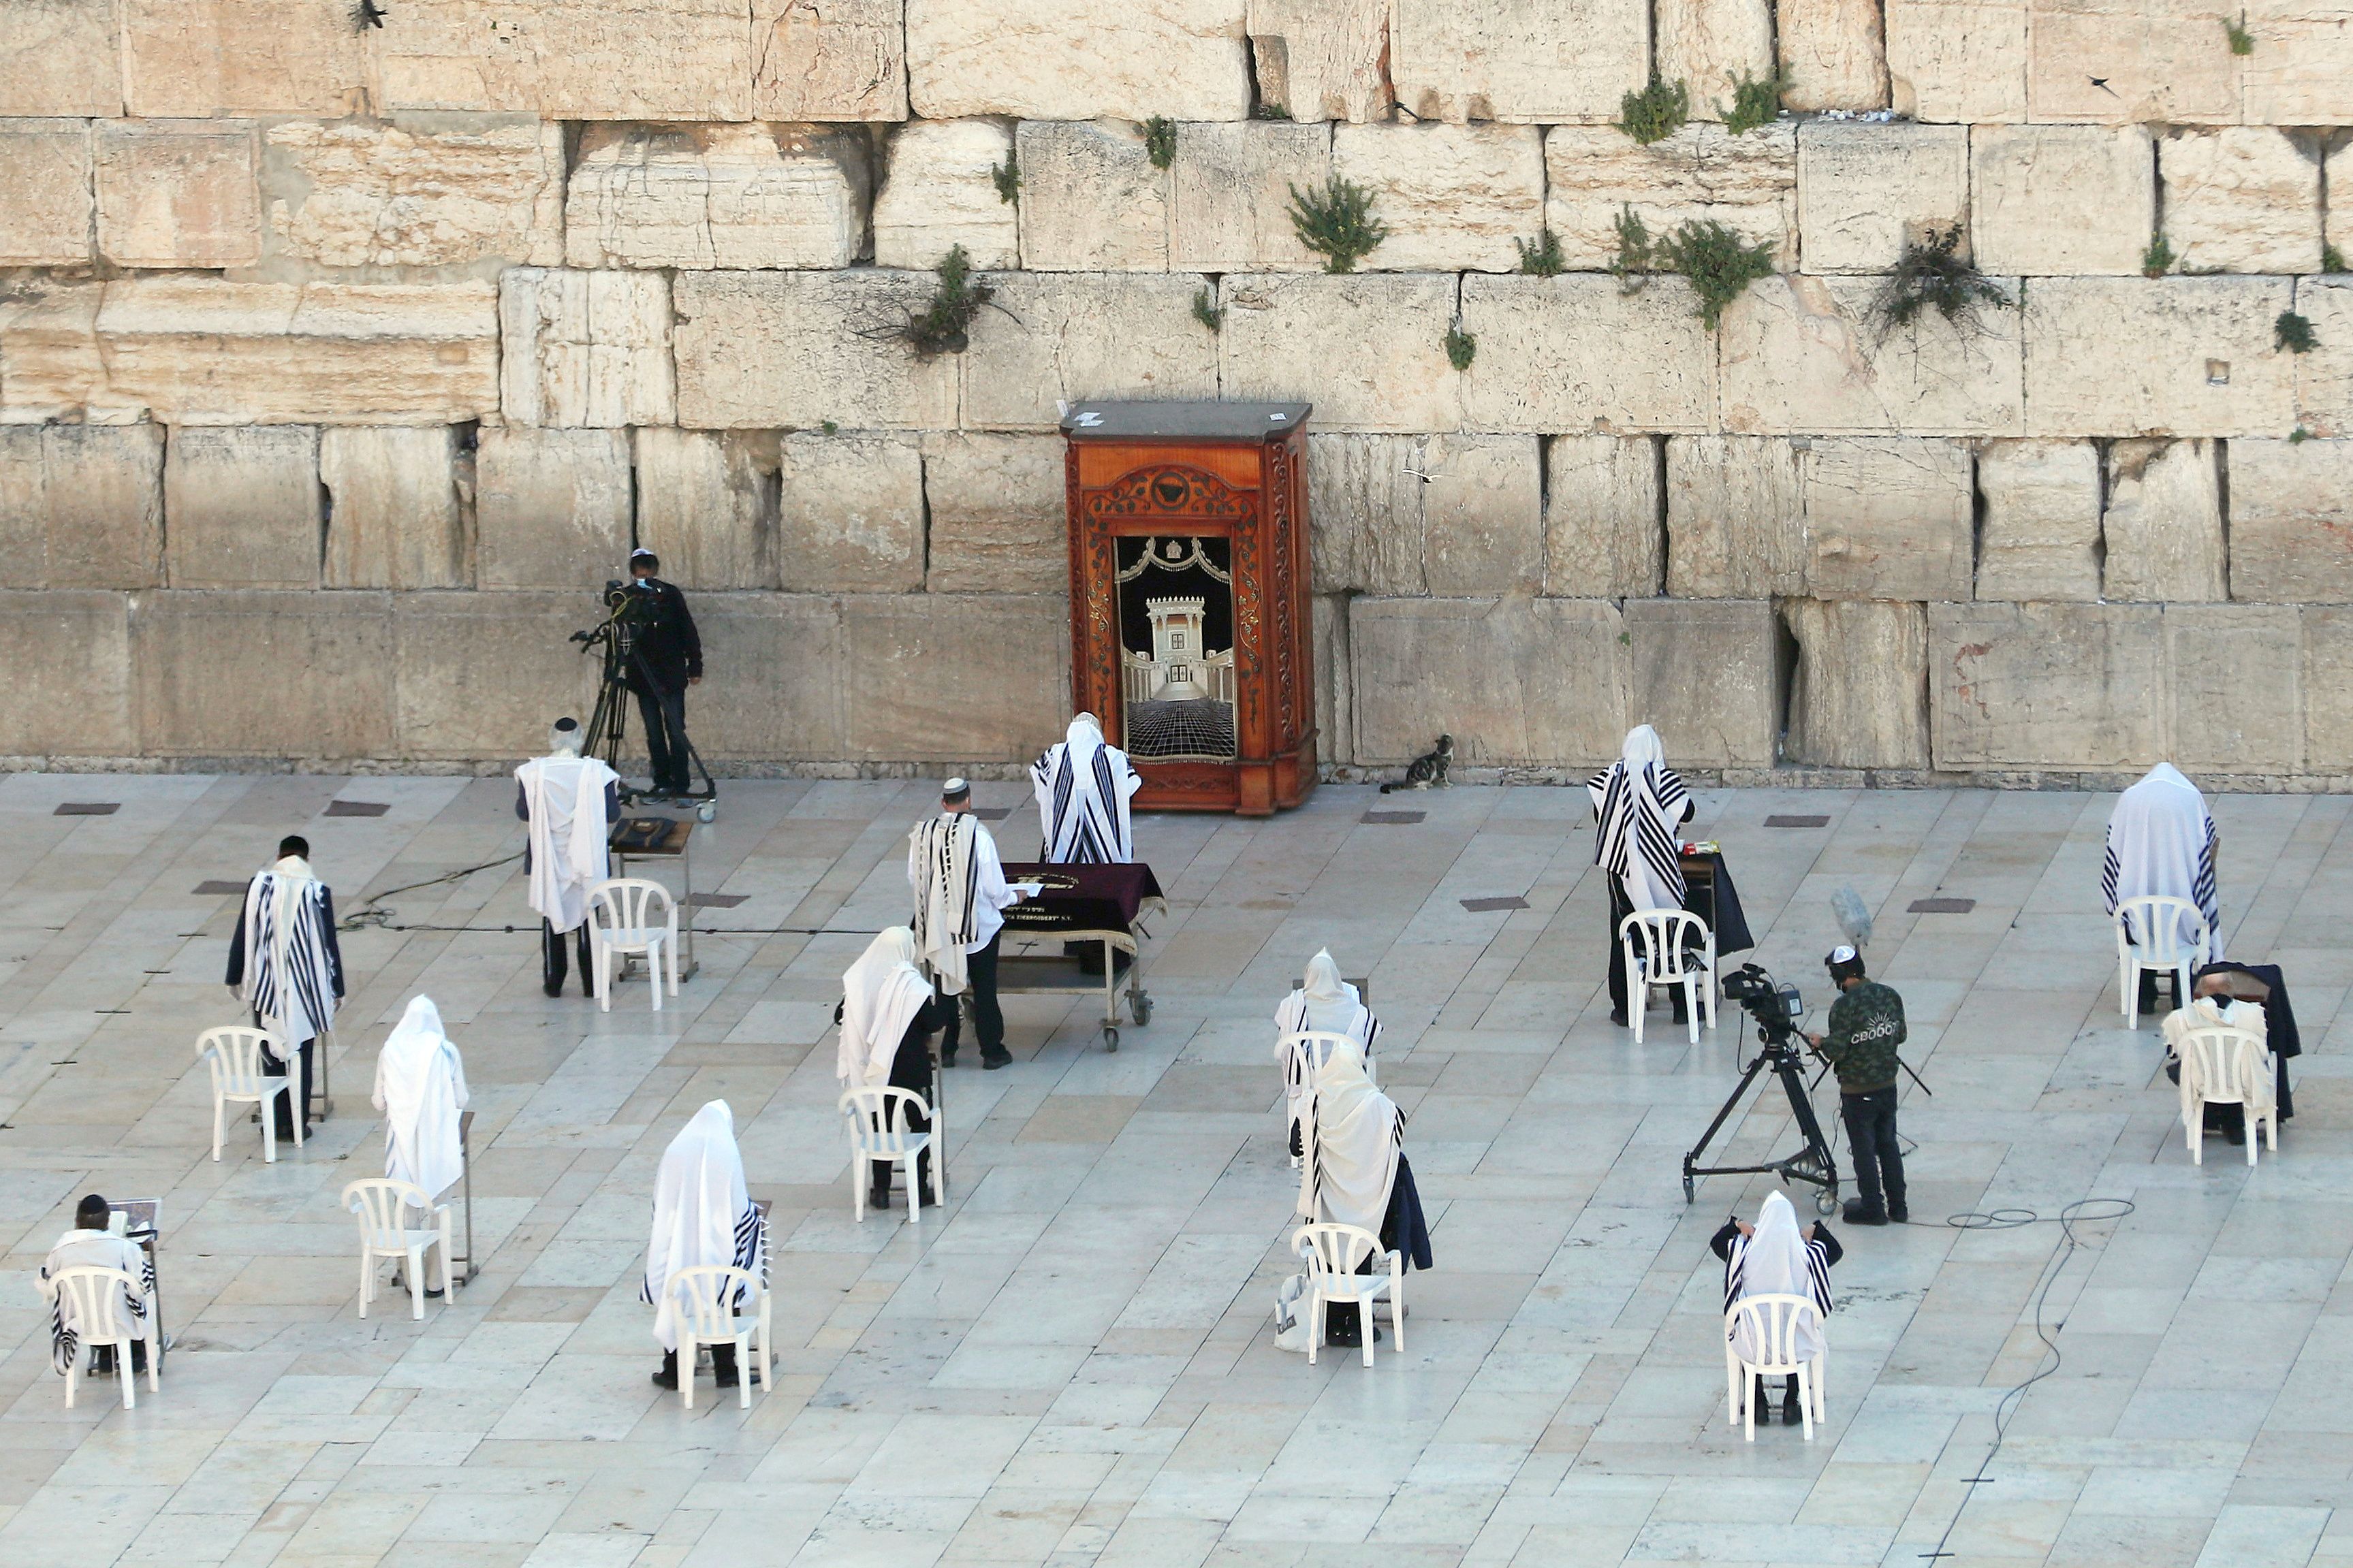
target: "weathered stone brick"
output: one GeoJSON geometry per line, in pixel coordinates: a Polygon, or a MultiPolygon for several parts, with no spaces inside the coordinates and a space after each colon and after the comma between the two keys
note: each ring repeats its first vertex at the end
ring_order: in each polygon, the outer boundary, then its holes
{"type": "Polygon", "coordinates": [[[1977,487],[1985,502],[1974,593],[1980,599],[2030,601],[2087,601],[2101,598],[2101,490],[2099,453],[2088,441],[2000,440],[1983,443],[1977,457],[1977,487]]]}
{"type": "MultiPolygon", "coordinates": [[[[742,121],[753,118],[752,25],[745,0],[406,0],[391,26],[369,33],[388,108],[532,112],[553,120],[742,121]]],[[[351,31],[342,11],[329,5],[337,26],[351,31]]]]}
{"type": "Polygon", "coordinates": [[[1772,11],[1767,0],[1661,0],[1654,7],[1657,59],[1661,77],[1667,81],[1682,80],[1688,85],[1694,119],[1720,121],[1732,104],[1736,86],[1743,80],[1763,81],[1776,67],[1772,11]]]}
{"type": "Polygon", "coordinates": [[[1397,0],[1391,14],[1391,74],[1398,101],[1419,121],[1608,123],[1619,114],[1621,96],[1644,85],[1651,46],[1648,8],[1630,0],[1397,0]]]}
{"type": "Polygon", "coordinates": [[[1244,37],[1244,0],[1077,0],[1056,6],[1019,0],[908,0],[904,25],[913,112],[928,120],[995,113],[1044,121],[1113,118],[1140,122],[1157,115],[1178,121],[1242,120],[1251,110],[1244,37]]]}
{"type": "Polygon", "coordinates": [[[390,595],[372,592],[164,591],[135,596],[130,616],[132,681],[141,752],[163,757],[282,758],[321,762],[382,758],[395,753],[390,595]]]}
{"type": "Polygon", "coordinates": [[[1315,592],[1328,594],[1364,593],[1385,596],[1421,595],[1428,592],[1423,556],[1423,464],[1416,460],[1422,442],[1410,436],[1339,433],[1312,430],[1307,441],[1311,556],[1315,592]]]}
{"type": "Polygon", "coordinates": [[[2168,678],[2170,730],[2166,751],[2179,765],[2191,770],[2226,773],[2279,774],[2296,772],[2304,762],[2301,611],[2289,605],[2168,605],[2163,613],[2168,678]]]}
{"type": "Polygon", "coordinates": [[[1886,273],[1902,258],[1907,241],[1917,241],[1929,232],[1965,226],[1968,213],[1968,130],[1956,126],[1818,121],[1799,125],[1797,139],[1797,226],[1804,271],[1886,273]]]}
{"type": "Polygon", "coordinates": [[[1889,91],[1882,19],[1877,0],[1778,0],[1776,16],[1780,61],[1789,81],[1782,99],[1789,108],[1802,111],[1831,110],[1865,110],[1887,107],[1889,91]]]}
{"type": "Polygon", "coordinates": [[[908,117],[902,0],[752,0],[753,118],[789,121],[902,121],[908,117]]]}
{"type": "MultiPolygon", "coordinates": [[[[1462,379],[1465,416],[1474,429],[1620,434],[1711,429],[1716,417],[1716,356],[1688,286],[1681,279],[1662,278],[1630,296],[1607,276],[1472,277],[1462,280],[1462,324],[1477,340],[1477,355],[1462,379]]],[[[1443,318],[1430,331],[1443,332],[1443,318]]]]}
{"type": "MultiPolygon", "coordinates": [[[[1199,399],[1218,397],[1219,339],[1195,320],[1190,307],[1202,280],[1197,278],[1123,274],[1065,274],[1048,277],[1011,274],[997,279],[999,310],[985,310],[973,325],[971,351],[962,360],[964,426],[977,428],[1053,430],[1060,418],[1057,405],[1092,398],[1199,399]]],[[[1256,396],[1229,384],[1226,396],[1256,396]]]]}
{"type": "Polygon", "coordinates": [[[1227,278],[1220,294],[1227,316],[1214,343],[1223,367],[1223,395],[1233,399],[1311,400],[1318,428],[1440,433],[1458,426],[1459,377],[1447,361],[1442,340],[1454,313],[1454,279],[1448,275],[1381,275],[1227,278]]]}
{"type": "Polygon", "coordinates": [[[119,116],[123,110],[121,41],[116,0],[17,0],[0,8],[0,117],[119,116]]]}
{"type": "MultiPolygon", "coordinates": [[[[1989,305],[1979,310],[1976,323],[1948,322],[1927,311],[1908,327],[1885,329],[1872,310],[1879,280],[1866,278],[1783,276],[1755,282],[1725,310],[1721,339],[1721,394],[1724,427],[1734,431],[2015,435],[2023,428],[2021,320],[2018,311],[1989,305]]],[[[2014,300],[2020,289],[2017,279],[1993,279],[2014,300]]]]}
{"type": "Polygon", "coordinates": [[[2226,126],[2212,130],[2173,130],[2157,143],[2164,191],[2164,230],[2182,272],[2307,272],[2317,268],[2321,244],[2320,173],[2316,159],[2279,130],[2260,126],[2226,126]]]}
{"type": "Polygon", "coordinates": [[[912,122],[894,132],[889,143],[887,177],[875,198],[872,217],[876,266],[887,268],[934,268],[954,247],[963,245],[975,268],[1002,268],[1018,266],[1018,205],[1003,201],[990,172],[1012,156],[1012,135],[1006,127],[987,120],[912,122]]]}
{"type": "Polygon", "coordinates": [[[828,273],[727,272],[681,273],[674,289],[679,423],[694,428],[816,427],[828,420],[853,428],[942,428],[955,425],[957,363],[954,355],[919,361],[906,344],[881,335],[926,306],[935,282],[929,275],[876,268],[828,273]]]}
{"type": "Polygon", "coordinates": [[[506,265],[554,266],[563,261],[564,133],[561,125],[517,117],[403,115],[385,121],[290,121],[269,126],[263,138],[260,171],[265,252],[282,265],[300,262],[315,268],[468,268],[487,278],[506,265]]]}
{"type": "Polygon", "coordinates": [[[2223,435],[2287,431],[2294,421],[2294,356],[2273,349],[2275,317],[2291,304],[2291,284],[2284,279],[2170,277],[2159,279],[2082,278],[2036,279],[2030,288],[2025,312],[2027,423],[2031,435],[2223,435]]]}
{"type": "Polygon", "coordinates": [[[866,204],[863,135],[802,124],[598,126],[586,127],[573,167],[565,205],[566,260],[575,268],[840,268],[855,258],[864,233],[866,204]]]}
{"type": "Polygon", "coordinates": [[[942,433],[925,437],[923,449],[924,498],[929,519],[927,590],[934,593],[1057,593],[1069,584],[1063,441],[1058,436],[942,433]]]}
{"type": "Polygon", "coordinates": [[[1804,504],[1796,451],[1786,439],[1735,436],[1670,437],[1666,442],[1667,593],[1674,597],[1759,598],[1801,593],[1805,578],[1806,554],[1804,504]]]}
{"type": "Polygon", "coordinates": [[[1797,665],[1790,689],[1788,739],[1789,761],[1826,767],[1917,769],[1928,765],[1929,732],[1926,694],[1927,608],[1918,604],[1876,601],[1799,599],[1782,606],[1787,624],[1797,647],[1797,665]]]}
{"type": "Polygon", "coordinates": [[[1971,132],[1971,237],[1978,266],[2001,275],[2128,274],[2139,272],[2154,219],[2157,176],[2147,130],[2140,126],[2021,125],[1977,128],[1971,132]]]}
{"type": "Polygon", "coordinates": [[[99,250],[110,262],[125,267],[222,268],[248,264],[260,258],[260,223],[253,133],[249,126],[112,122],[97,127],[95,178],[99,250]]]}
{"type": "Polygon", "coordinates": [[[177,429],[170,436],[164,469],[167,580],[173,588],[318,588],[322,552],[318,430],[305,426],[177,429]]]}
{"type": "Polygon", "coordinates": [[[91,138],[90,125],[79,120],[0,120],[0,266],[83,266],[91,259],[93,208],[91,138]]]}
{"type": "Polygon", "coordinates": [[[125,103],[132,116],[202,119],[219,116],[290,114],[339,116],[368,111],[368,47],[343,7],[304,0],[118,0],[125,103]]]}
{"type": "Polygon", "coordinates": [[[1140,128],[1124,121],[1023,122],[1015,135],[1021,177],[1020,226],[1022,265],[1028,269],[1054,271],[1166,271],[1169,253],[1169,175],[1151,163],[1140,128]]]}
{"type": "Polygon", "coordinates": [[[643,271],[512,268],[500,280],[499,315],[504,351],[501,374],[502,411],[512,423],[554,427],[607,427],[669,423],[677,416],[670,345],[671,321],[669,283],[663,275],[643,271]]]}
{"type": "MultiPolygon", "coordinates": [[[[554,716],[567,714],[586,720],[595,702],[598,664],[569,641],[569,634],[592,623],[598,606],[579,592],[519,591],[497,594],[413,593],[389,596],[394,727],[401,757],[468,761],[520,758],[545,752],[547,726],[554,716]]],[[[699,750],[708,743],[699,722],[693,731],[699,750]]],[[[695,605],[700,630],[705,612],[700,598],[695,605]]],[[[628,717],[633,738],[638,728],[634,710],[628,717]]]]}
{"type": "Polygon", "coordinates": [[[1331,130],[1327,125],[1250,121],[1180,124],[1173,168],[1169,236],[1170,263],[1176,269],[1209,272],[1264,270],[1320,271],[1324,259],[1300,243],[1290,212],[1292,189],[1318,189],[1331,172],[1331,130]]]}
{"type": "Polygon", "coordinates": [[[1666,535],[1660,437],[1584,435],[1552,437],[1546,443],[1545,594],[1566,597],[1648,598],[1662,593],[1664,583],[1666,535]]]}
{"type": "Polygon", "coordinates": [[[842,601],[846,654],[841,663],[848,734],[843,754],[866,760],[1027,762],[1060,733],[1069,721],[1069,613],[1062,595],[955,594],[933,595],[852,595],[842,601]]]}
{"type": "Polygon", "coordinates": [[[633,431],[638,503],[636,536],[639,545],[653,550],[662,563],[662,577],[684,587],[701,590],[774,589],[782,582],[777,558],[777,516],[781,504],[781,464],[775,433],[763,431],[714,432],[642,426],[633,431]]]}
{"type": "Polygon", "coordinates": [[[1284,108],[1296,122],[1386,121],[1393,101],[1385,68],[1389,45],[1389,0],[1248,0],[1246,21],[1261,98],[1268,104],[1284,108]]]}
{"type": "Polygon", "coordinates": [[[1451,596],[1541,592],[1545,560],[1538,443],[1533,437],[1444,435],[1416,437],[1316,433],[1310,436],[1309,477],[1316,584],[1319,591],[1451,596]]]}
{"type": "Polygon", "coordinates": [[[16,300],[0,303],[0,422],[32,423],[58,420],[132,422],[143,416],[143,406],[119,399],[108,384],[107,368],[99,352],[95,320],[105,291],[102,285],[36,279],[18,287],[16,300]]]}
{"type": "Polygon", "coordinates": [[[708,679],[694,691],[691,724],[696,745],[706,756],[757,760],[839,761],[847,755],[845,706],[846,641],[842,600],[822,595],[740,593],[699,596],[695,608],[708,668],[764,671],[761,680],[708,679]]]}
{"type": "Polygon", "coordinates": [[[1359,598],[1351,603],[1349,618],[1356,758],[1366,765],[1396,765],[1421,753],[1441,731],[1454,737],[1456,767],[1580,764],[1614,758],[1623,736],[1629,674],[1623,620],[1617,607],[1604,600],[1531,599],[1359,598]]]}
{"type": "Polygon", "coordinates": [[[2215,9],[2189,0],[2030,0],[2029,107],[2034,120],[2111,123],[2228,123],[2238,119],[2240,60],[2229,51],[2215,9]]]}
{"type": "Polygon", "coordinates": [[[466,518],[471,488],[472,454],[460,452],[456,431],[448,426],[336,427],[321,432],[318,479],[329,494],[322,583],[329,588],[445,589],[471,587],[474,577],[466,518]]]}
{"type": "Polygon", "coordinates": [[[1333,128],[1331,154],[1334,172],[1374,195],[1374,213],[1388,225],[1388,234],[1361,265],[1384,269],[1514,271],[1519,264],[1515,239],[1533,236],[1544,219],[1546,181],[1542,132],[1534,127],[1507,125],[1343,125],[1333,128]]]}
{"type": "Polygon", "coordinates": [[[11,673],[10,701],[0,705],[0,757],[126,758],[142,752],[132,705],[127,595],[113,592],[52,590],[0,593],[0,658],[11,673]]]}
{"type": "Polygon", "coordinates": [[[2353,603],[2353,441],[2333,440],[2241,439],[2229,444],[2230,598],[2273,603],[2353,603]]]}
{"type": "Polygon", "coordinates": [[[2256,0],[2240,15],[2255,39],[2254,52],[2239,62],[2243,119],[2251,125],[2341,125],[2353,121],[2353,33],[2340,10],[2306,0],[2256,0]]]}
{"type": "Polygon", "coordinates": [[[2315,772],[2353,773],[2353,608],[2315,605],[2300,610],[2302,647],[2301,672],[2305,700],[2305,765],[2315,772]]]}
{"type": "Polygon", "coordinates": [[[908,593],[923,586],[924,558],[922,458],[912,440],[803,432],[784,437],[780,444],[781,501],[776,544],[782,582],[797,592],[908,593]]]}
{"type": "Polygon", "coordinates": [[[1781,266],[1796,265],[1798,168],[1795,124],[1781,122],[1733,137],[1717,124],[1694,123],[1646,147],[1612,126],[1556,126],[1546,134],[1546,191],[1543,220],[1556,235],[1568,268],[1591,271],[1609,266],[1619,255],[1618,220],[1629,205],[1653,237],[1664,237],[1687,221],[1721,221],[1749,242],[1771,245],[1781,266]]]}
{"type": "Polygon", "coordinates": [[[2229,597],[2224,580],[2225,556],[2218,454],[2213,442],[2194,440],[2127,440],[2112,443],[2106,453],[2105,500],[2102,523],[2105,550],[2102,597],[2118,602],[2214,601],[2229,597]]]}
{"type": "Polygon", "coordinates": [[[164,433],[159,426],[46,425],[0,426],[0,584],[11,588],[143,589],[162,584],[164,529],[162,479],[164,433]]]}
{"type": "Polygon", "coordinates": [[[632,511],[629,434],[622,430],[511,428],[481,431],[477,466],[478,580],[483,588],[591,588],[621,574],[631,542],[632,511]]]}
{"type": "Polygon", "coordinates": [[[1671,765],[1709,768],[1769,766],[1775,759],[1778,728],[1776,632],[1771,605],[1760,600],[1628,599],[1621,607],[1629,650],[1629,710],[1659,730],[1671,765]]]}
{"type": "Polygon", "coordinates": [[[2027,0],[1887,0],[1885,10],[1886,54],[1894,113],[1924,122],[1978,124],[2023,121],[2027,112],[2027,0]]]}
{"type": "MultiPolygon", "coordinates": [[[[2312,323],[2318,346],[2306,353],[2293,356],[2296,421],[2315,436],[2353,436],[2353,279],[2341,274],[2330,277],[2307,277],[2296,280],[2293,307],[2312,323]]],[[[2348,163],[2342,170],[2353,189],[2353,163],[2348,163]]]]}
{"type": "Polygon", "coordinates": [[[1932,756],[1941,770],[1993,767],[2124,769],[2143,768],[2160,756],[2166,656],[2158,605],[1938,604],[1927,606],[1932,756]]]}
{"type": "Polygon", "coordinates": [[[1968,600],[1972,591],[1973,550],[1972,458],[1965,444],[1931,438],[1815,438],[1798,452],[1810,556],[1806,579],[1808,593],[1820,599],[1968,600]]]}

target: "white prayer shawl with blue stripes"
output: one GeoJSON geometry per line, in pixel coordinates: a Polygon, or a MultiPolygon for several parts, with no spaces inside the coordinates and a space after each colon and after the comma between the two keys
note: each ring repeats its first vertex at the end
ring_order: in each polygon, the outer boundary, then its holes
{"type": "Polygon", "coordinates": [[[1685,896],[1676,831],[1686,813],[1690,795],[1680,776],[1665,765],[1657,733],[1645,724],[1628,733],[1621,760],[1587,783],[1598,822],[1595,862],[1617,878],[1631,909],[1682,909],[1685,896]]]}
{"type": "Polygon", "coordinates": [[[1108,745],[1094,716],[1082,712],[1071,724],[1065,741],[1050,748],[1032,764],[1031,776],[1041,816],[1042,860],[1054,864],[1132,862],[1134,858],[1130,799],[1144,783],[1124,752],[1108,745]]]}
{"type": "Polygon", "coordinates": [[[242,994],[244,1001],[269,1021],[290,1049],[332,1030],[335,1009],[334,973],[327,945],[328,892],[301,858],[289,855],[255,878],[248,888],[243,921],[246,946],[242,994]]]}
{"type": "MultiPolygon", "coordinates": [[[[746,1270],[765,1285],[768,1277],[765,1217],[748,1196],[741,1155],[733,1134],[732,1110],[723,1100],[706,1103],[668,1146],[658,1171],[652,1225],[639,1300],[656,1306],[654,1336],[666,1351],[678,1350],[677,1297],[670,1285],[680,1270],[693,1267],[728,1265],[746,1270]]],[[[741,1310],[752,1304],[739,1282],[732,1305],[741,1310]]]]}
{"type": "MultiPolygon", "coordinates": [[[[2102,877],[2105,910],[2113,916],[2124,899],[2155,895],[2188,900],[2201,911],[2210,934],[2209,961],[2223,957],[2216,868],[2219,832],[2197,786],[2169,763],[2160,763],[2138,783],[2124,791],[2109,820],[2102,877]]],[[[2151,933],[2136,931],[2127,934],[2137,945],[2147,945],[2151,933]]]]}

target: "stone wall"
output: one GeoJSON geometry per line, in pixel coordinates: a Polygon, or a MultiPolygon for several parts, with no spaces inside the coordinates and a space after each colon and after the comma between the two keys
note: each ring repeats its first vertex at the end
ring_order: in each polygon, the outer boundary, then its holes
{"type": "Polygon", "coordinates": [[[2353,30],[2319,0],[2278,0],[2246,14],[2242,56],[2211,7],[1934,0],[395,0],[369,27],[345,0],[17,0],[0,7],[0,643],[17,675],[0,743],[14,764],[477,766],[527,752],[587,674],[565,638],[635,542],[693,592],[712,656],[694,728],[715,762],[743,770],[1010,766],[1060,732],[1068,689],[1059,404],[1091,397],[1310,399],[1322,752],[1342,773],[1393,767],[1449,730],[1472,775],[1574,776],[1648,719],[1683,765],[1731,777],[2044,780],[2130,773],[2162,756],[2244,786],[2335,787],[2353,772],[2353,349],[2352,204],[2353,30]],[[1655,234],[1709,218],[1770,249],[1777,268],[1705,329],[1685,280],[1613,277],[1617,220],[1630,206],[1655,234]],[[1890,328],[1873,300],[1907,246],[1946,227],[2016,306],[1890,328]],[[1290,190],[1338,174],[1371,191],[1389,232],[1355,275],[1326,275],[1286,216],[1290,190]],[[922,359],[892,336],[960,244],[997,290],[961,353],[922,359]],[[1610,123],[1653,68],[1692,85],[1693,122],[1646,148],[1610,123]],[[1721,122],[1736,82],[1787,72],[1782,119],[1735,136],[1721,122]],[[1567,270],[1523,274],[1520,245],[1550,229],[1567,270]],[[2288,313],[2312,324],[2312,353],[2279,343],[2288,313]]]}

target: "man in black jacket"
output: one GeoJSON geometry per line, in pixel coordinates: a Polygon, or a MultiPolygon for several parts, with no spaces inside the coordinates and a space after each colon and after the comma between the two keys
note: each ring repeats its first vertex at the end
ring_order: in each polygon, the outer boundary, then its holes
{"type": "Polygon", "coordinates": [[[652,551],[634,550],[629,562],[632,618],[635,624],[634,652],[625,677],[637,697],[644,726],[652,777],[650,793],[656,795],[681,795],[691,792],[691,753],[685,730],[685,695],[687,687],[699,683],[704,671],[699,634],[680,589],[654,576],[660,563],[652,551]]]}

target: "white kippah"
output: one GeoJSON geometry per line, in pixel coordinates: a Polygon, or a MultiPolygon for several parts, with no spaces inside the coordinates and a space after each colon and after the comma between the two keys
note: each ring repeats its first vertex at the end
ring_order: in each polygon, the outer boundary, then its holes
{"type": "Polygon", "coordinates": [[[942,793],[943,798],[950,798],[969,793],[969,783],[962,776],[949,778],[943,785],[942,793]]]}
{"type": "Polygon", "coordinates": [[[1855,961],[1858,956],[1857,950],[1850,945],[1841,944],[1834,948],[1829,956],[1829,963],[1835,964],[1850,963],[1855,961]]]}

